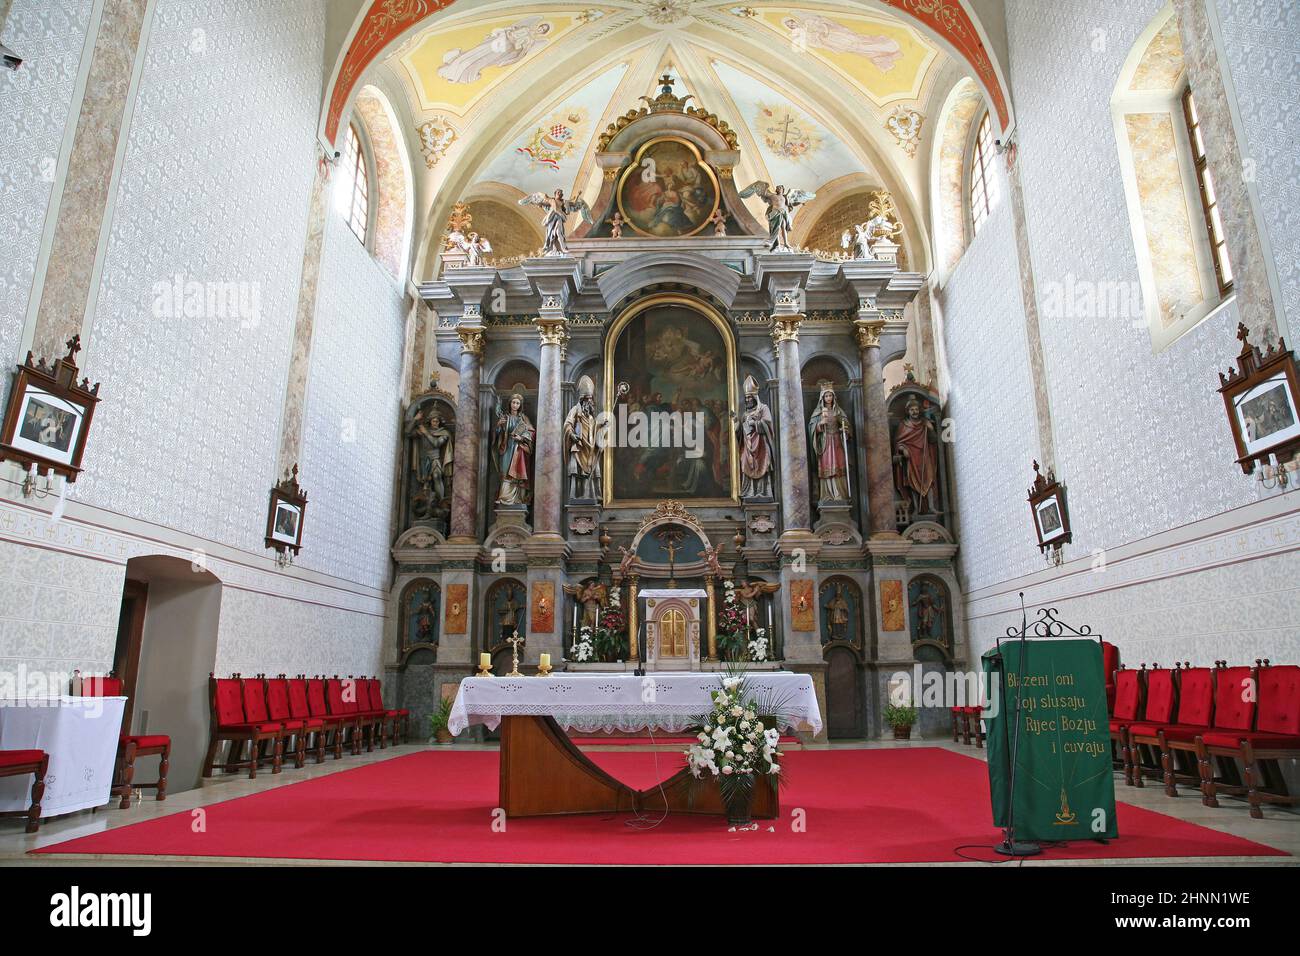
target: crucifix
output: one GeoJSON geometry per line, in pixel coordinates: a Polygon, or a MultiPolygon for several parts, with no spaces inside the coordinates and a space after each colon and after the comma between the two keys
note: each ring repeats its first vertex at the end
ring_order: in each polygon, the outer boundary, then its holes
{"type": "Polygon", "coordinates": [[[673,589],[677,586],[675,580],[675,552],[680,549],[679,544],[686,536],[686,532],[677,528],[666,528],[655,532],[655,536],[669,556],[670,572],[668,587],[673,589]]]}
{"type": "Polygon", "coordinates": [[[526,639],[519,636],[517,629],[512,636],[506,640],[512,647],[512,668],[510,672],[504,676],[511,677],[519,677],[524,676],[518,671],[519,655],[518,649],[520,644],[525,643],[526,639]]]}

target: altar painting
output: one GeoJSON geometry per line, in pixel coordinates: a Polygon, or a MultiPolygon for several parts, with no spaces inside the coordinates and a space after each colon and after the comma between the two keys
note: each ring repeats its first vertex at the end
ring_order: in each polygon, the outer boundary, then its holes
{"type": "Polygon", "coordinates": [[[649,236],[673,238],[693,235],[707,226],[719,202],[718,186],[713,172],[691,144],[673,137],[651,141],[640,150],[619,184],[618,203],[621,214],[634,231],[649,236]]]}

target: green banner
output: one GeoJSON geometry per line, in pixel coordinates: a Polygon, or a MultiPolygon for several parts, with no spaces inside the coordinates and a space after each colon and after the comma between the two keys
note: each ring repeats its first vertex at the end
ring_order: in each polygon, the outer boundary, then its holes
{"type": "Polygon", "coordinates": [[[1062,639],[1026,639],[1022,673],[1020,641],[1006,640],[983,656],[985,686],[990,706],[983,715],[987,726],[988,764],[994,825],[1006,827],[1011,758],[1018,699],[1023,700],[1016,762],[1014,827],[1016,839],[1043,842],[1117,837],[1115,798],[1101,651],[1097,640],[1062,639]]]}

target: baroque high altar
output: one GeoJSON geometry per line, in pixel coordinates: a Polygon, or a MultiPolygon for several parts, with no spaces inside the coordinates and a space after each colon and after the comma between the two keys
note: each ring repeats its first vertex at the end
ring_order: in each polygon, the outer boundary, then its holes
{"type": "Polygon", "coordinates": [[[566,669],[651,670],[710,669],[730,659],[813,674],[831,736],[877,735],[889,678],[899,671],[964,668],[966,643],[956,578],[943,409],[935,392],[908,374],[887,391],[883,367],[906,354],[907,306],[926,280],[899,267],[899,226],[890,196],[881,192],[872,219],[844,233],[845,254],[830,256],[793,249],[788,238],[791,215],[812,196],[762,181],[738,190],[732,176],[740,156],[735,133],[716,116],[676,96],[666,77],[658,96],[610,125],[597,145],[603,184],[594,203],[543,192],[521,199],[545,215],[545,248],[515,264],[488,265],[489,240],[452,221],[440,278],[419,287],[436,320],[439,364],[459,370],[454,395],[434,381],[405,411],[402,526],[396,545],[389,669],[406,705],[421,718],[488,654],[498,675],[510,670],[512,634],[522,635],[521,671],[534,673],[541,654],[566,669]],[[752,195],[767,211],[761,220],[742,201],[752,195]]]}

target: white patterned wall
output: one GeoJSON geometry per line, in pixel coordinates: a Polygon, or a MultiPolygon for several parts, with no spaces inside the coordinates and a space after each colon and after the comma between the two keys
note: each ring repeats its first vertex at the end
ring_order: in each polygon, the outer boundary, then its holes
{"type": "Polygon", "coordinates": [[[76,493],[84,501],[251,551],[262,552],[267,494],[273,479],[293,318],[302,262],[309,191],[315,168],[314,137],[323,26],[320,7],[279,2],[210,4],[163,0],[154,14],[115,204],[86,366],[89,377],[106,381],[76,493]],[[177,280],[237,284],[250,308],[235,316],[179,314],[164,301],[157,310],[155,284],[170,285],[177,280]]]}
{"type": "MultiPolygon", "coordinates": [[[[66,128],[76,118],[70,111],[93,2],[89,0],[14,0],[0,39],[26,60],[19,70],[0,69],[0,219],[0,358],[8,369],[10,361],[20,360],[19,348],[48,209],[66,128]]],[[[0,383],[0,398],[8,394],[9,377],[6,373],[0,383]]]]}
{"type": "MultiPolygon", "coordinates": [[[[1030,407],[1022,340],[1003,325],[1024,320],[1010,288],[1017,275],[982,246],[996,222],[981,231],[946,291],[944,318],[958,432],[955,450],[963,569],[972,653],[978,655],[1019,619],[1017,591],[1024,588],[1029,605],[1060,604],[1063,618],[1092,625],[1118,643],[1126,661],[1294,658],[1300,631],[1296,549],[1300,539],[1294,508],[1285,499],[1259,502],[1256,488],[1235,467],[1216,376],[1236,354],[1236,309],[1228,308],[1155,355],[1139,308],[1128,314],[1062,315],[1043,306],[1054,284],[1091,283],[1098,292],[1139,282],[1109,105],[1123,61],[1140,33],[1163,5],[1162,0],[1047,4],[1032,0],[1007,0],[1011,83],[1016,98],[1020,171],[1036,286],[1059,476],[1068,485],[1074,537],[1061,570],[1042,570],[1024,498],[1032,438],[1018,416],[1030,407]],[[971,388],[1007,419],[1006,431],[1027,434],[1020,444],[996,432],[985,409],[973,407],[971,388]],[[986,344],[970,329],[982,327],[1002,343],[986,344]]],[[[1272,149],[1295,133],[1275,127],[1282,115],[1259,103],[1249,106],[1272,149]]],[[[1269,96],[1268,56],[1251,66],[1239,95],[1269,96]]],[[[1295,237],[1294,201],[1265,215],[1295,237]]],[[[1278,204],[1286,195],[1287,172],[1266,190],[1262,171],[1260,188],[1278,204]]],[[[1001,256],[1014,255],[1010,232],[997,238],[1001,256]]],[[[1258,5],[1224,0],[1222,6],[1238,10],[1258,5]]]]}
{"type": "Polygon", "coordinates": [[[1241,153],[1255,175],[1262,211],[1262,226],[1269,236],[1281,288],[1282,304],[1293,339],[1300,328],[1300,132],[1300,4],[1283,0],[1217,0],[1230,75],[1234,84],[1245,135],[1241,153]]]}
{"type": "Polygon", "coordinates": [[[1028,516],[1025,492],[1033,475],[1029,465],[1039,452],[1029,367],[1024,313],[1008,189],[1003,181],[999,206],[995,207],[937,297],[943,312],[945,345],[951,383],[948,412],[955,424],[951,458],[960,537],[959,565],[965,591],[1033,570],[1038,557],[1029,521],[1008,520],[1008,516],[1028,516]]]}
{"type": "Polygon", "coordinates": [[[377,588],[387,588],[397,462],[400,456],[401,413],[399,395],[405,318],[401,290],[360,243],[333,208],[327,219],[313,338],[301,473],[310,498],[300,565],[377,588]]]}

